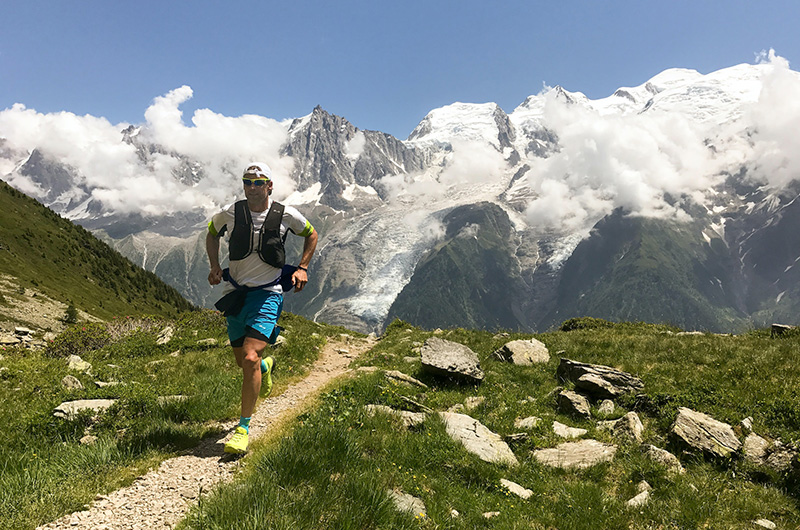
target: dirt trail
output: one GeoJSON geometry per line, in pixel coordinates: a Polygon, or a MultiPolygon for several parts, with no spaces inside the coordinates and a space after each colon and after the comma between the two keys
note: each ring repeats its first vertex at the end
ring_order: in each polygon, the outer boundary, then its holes
{"type": "MultiPolygon", "coordinates": [[[[230,430],[224,436],[208,438],[187,454],[164,461],[159,468],[139,477],[130,486],[106,495],[99,495],[87,510],[72,513],[36,529],[151,530],[175,527],[201,495],[205,495],[219,483],[231,479],[238,467],[239,460],[223,453],[223,445],[232,434],[230,430]]],[[[304,402],[315,395],[332,380],[348,372],[348,366],[351,360],[371,348],[375,342],[345,335],[326,344],[308,376],[289,388],[283,394],[261,401],[251,420],[251,443],[281,421],[298,413],[304,402]]],[[[232,429],[238,422],[230,422],[225,429],[232,429]]]]}

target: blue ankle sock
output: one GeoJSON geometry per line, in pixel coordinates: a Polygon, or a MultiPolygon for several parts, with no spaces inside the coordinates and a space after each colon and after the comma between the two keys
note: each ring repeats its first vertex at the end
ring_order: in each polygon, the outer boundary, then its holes
{"type": "Polygon", "coordinates": [[[263,360],[262,358],[260,368],[261,366],[261,373],[263,374],[267,372],[268,371],[268,367],[264,359],[263,360]]]}
{"type": "Polygon", "coordinates": [[[249,417],[241,417],[240,415],[240,419],[239,426],[244,427],[248,432],[249,434],[249,426],[251,418],[249,417]]]}

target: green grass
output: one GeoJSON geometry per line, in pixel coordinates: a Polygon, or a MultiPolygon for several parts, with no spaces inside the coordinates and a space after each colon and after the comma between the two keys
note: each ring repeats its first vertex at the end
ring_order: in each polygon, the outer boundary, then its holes
{"type": "MultiPolygon", "coordinates": [[[[215,311],[188,312],[173,321],[154,317],[113,319],[108,325],[79,325],[64,331],[74,347],[70,351],[92,364],[93,376],[72,372],[83,384],[84,390],[65,390],[60,381],[68,373],[63,344],[57,337],[50,349],[39,352],[15,349],[2,350],[0,364],[0,427],[4,442],[0,448],[0,527],[4,529],[30,529],[83,507],[99,493],[107,493],[132,482],[135,477],[166,459],[196,445],[203,437],[220,431],[219,422],[239,417],[241,373],[226,342],[225,322],[215,311]],[[63,401],[115,397],[118,401],[93,422],[86,414],[72,421],[54,418],[51,411],[63,401]],[[172,325],[176,333],[167,345],[156,345],[156,338],[165,325],[172,325]],[[185,395],[187,400],[160,405],[158,396],[185,395]],[[94,445],[82,445],[79,441],[87,431],[98,438],[94,445]],[[126,384],[97,389],[96,381],[120,381],[126,384]],[[198,340],[216,338],[217,346],[198,345],[198,340]],[[86,339],[103,335],[102,344],[86,339]]],[[[279,393],[293,380],[307,372],[327,337],[341,334],[342,328],[315,324],[286,312],[280,319],[287,342],[272,353],[277,359],[274,392],[279,393]]]]}
{"type": "Polygon", "coordinates": [[[3,228],[0,238],[0,271],[15,277],[21,288],[33,288],[56,300],[70,304],[97,317],[108,319],[115,315],[137,315],[154,314],[172,317],[193,307],[177,290],[167,285],[154,274],[140,268],[81,227],[69,221],[0,180],[0,224],[3,228]]]}
{"type": "Polygon", "coordinates": [[[784,529],[800,526],[800,497],[794,484],[783,476],[759,474],[739,460],[717,462],[682,453],[666,434],[678,406],[689,406],[735,425],[746,416],[753,416],[756,432],[791,442],[799,437],[800,373],[792,368],[799,346],[797,337],[771,339],[762,331],[740,336],[674,336],[667,327],[644,324],[624,324],[537,335],[551,350],[552,360],[543,366],[519,367],[493,360],[490,353],[507,341],[532,335],[512,334],[508,337],[461,329],[447,330],[440,337],[469,345],[479,356],[487,378],[479,385],[460,385],[440,381],[421,372],[419,362],[407,363],[403,358],[433,333],[396,322],[360,364],[404,371],[431,386],[426,390],[387,382],[380,373],[358,375],[325,394],[314,410],[300,416],[285,439],[259,449],[247,459],[246,472],[205,499],[182,524],[183,529],[291,528],[295,529],[506,528],[568,529],[751,528],[753,519],[768,518],[784,529]],[[593,421],[575,419],[556,412],[553,391],[560,384],[555,377],[559,349],[575,360],[612,365],[643,377],[647,397],[621,399],[621,406],[638,411],[646,427],[645,441],[679,454],[688,472],[676,476],[646,458],[639,449],[595,428],[593,421]],[[415,410],[404,397],[436,410],[445,410],[471,396],[484,396],[484,403],[469,413],[499,435],[514,433],[514,418],[535,415],[545,419],[526,441],[512,447],[521,464],[515,468],[485,463],[451,440],[437,416],[430,416],[422,426],[407,431],[397,419],[383,415],[369,417],[364,411],[365,404],[384,404],[400,409],[415,410]],[[588,429],[591,437],[620,445],[615,461],[581,471],[563,471],[545,467],[533,460],[530,451],[562,442],[551,431],[552,420],[588,429]],[[395,512],[386,492],[397,488],[421,498],[427,506],[427,517],[395,512]],[[642,479],[653,487],[651,502],[642,508],[630,509],[625,505],[642,479]],[[534,491],[529,501],[509,494],[499,484],[503,477],[534,491]],[[482,514],[494,511],[501,515],[488,520],[482,514]]]}

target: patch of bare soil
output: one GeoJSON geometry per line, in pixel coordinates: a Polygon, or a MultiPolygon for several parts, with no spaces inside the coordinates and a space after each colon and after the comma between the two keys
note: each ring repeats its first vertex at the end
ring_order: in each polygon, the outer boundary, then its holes
{"type": "MultiPolygon", "coordinates": [[[[235,475],[241,460],[224,453],[224,444],[233,434],[231,430],[238,423],[234,421],[224,425],[228,431],[225,435],[206,439],[187,454],[164,461],[159,468],[140,477],[130,486],[106,495],[99,495],[87,510],[72,513],[38,529],[128,530],[174,528],[201,496],[206,494],[218,484],[229,480],[235,475]]],[[[251,447],[254,440],[302,411],[305,404],[336,378],[350,371],[348,367],[352,359],[373,347],[374,341],[343,335],[340,339],[326,343],[307,377],[290,387],[281,395],[268,398],[260,403],[251,420],[251,447]]]]}

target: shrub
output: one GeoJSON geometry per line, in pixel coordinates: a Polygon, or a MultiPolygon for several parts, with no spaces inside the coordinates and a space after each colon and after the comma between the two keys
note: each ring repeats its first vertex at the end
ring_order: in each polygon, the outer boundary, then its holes
{"type": "Polygon", "coordinates": [[[615,324],[614,323],[603,319],[592,317],[581,317],[569,319],[563,322],[558,330],[565,332],[582,329],[612,328],[615,324]]]}
{"type": "Polygon", "coordinates": [[[74,304],[70,302],[67,308],[64,316],[62,321],[67,324],[76,324],[78,321],[78,313],[77,309],[74,304]]]}
{"type": "Polygon", "coordinates": [[[45,351],[45,355],[52,357],[67,357],[71,355],[80,355],[84,353],[102,348],[111,341],[111,337],[104,324],[96,323],[87,323],[80,325],[75,325],[68,328],[60,334],[52,341],[48,345],[45,351]]]}

